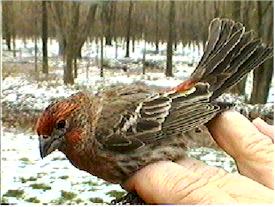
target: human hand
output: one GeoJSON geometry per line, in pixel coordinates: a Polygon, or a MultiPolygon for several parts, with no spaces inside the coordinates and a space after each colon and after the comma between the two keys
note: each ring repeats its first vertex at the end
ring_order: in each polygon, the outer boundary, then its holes
{"type": "Polygon", "coordinates": [[[254,203],[273,203],[273,136],[273,127],[268,125],[260,119],[256,119],[252,123],[237,112],[227,111],[211,121],[208,125],[209,130],[220,147],[235,159],[240,174],[236,173],[229,173],[220,168],[208,166],[200,161],[188,158],[176,162],[167,161],[163,161],[152,164],[145,167],[139,171],[131,178],[127,182],[124,186],[128,190],[136,192],[146,203],[163,204],[211,204],[254,203]]]}

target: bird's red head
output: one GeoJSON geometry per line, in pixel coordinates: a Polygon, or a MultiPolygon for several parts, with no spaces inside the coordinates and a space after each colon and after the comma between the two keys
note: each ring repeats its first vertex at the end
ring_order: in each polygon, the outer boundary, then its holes
{"type": "Polygon", "coordinates": [[[69,99],[57,102],[56,102],[48,106],[39,118],[36,124],[36,130],[39,137],[40,149],[40,153],[42,158],[46,156],[55,150],[60,148],[62,144],[66,143],[66,136],[72,129],[72,123],[73,115],[80,107],[79,103],[78,103],[69,99]]]}

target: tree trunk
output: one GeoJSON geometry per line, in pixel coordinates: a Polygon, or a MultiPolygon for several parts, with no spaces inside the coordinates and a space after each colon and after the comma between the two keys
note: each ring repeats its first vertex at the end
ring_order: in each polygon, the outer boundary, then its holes
{"type": "Polygon", "coordinates": [[[251,104],[265,104],[267,101],[268,96],[269,92],[270,85],[273,75],[273,59],[270,59],[259,68],[254,71],[253,76],[253,88],[250,101],[251,104]]]}
{"type": "Polygon", "coordinates": [[[81,53],[83,45],[84,45],[84,41],[80,46],[78,46],[76,50],[77,52],[76,53],[76,57],[80,59],[82,58],[82,53],[81,53]]]}
{"type": "Polygon", "coordinates": [[[146,60],[146,40],[144,40],[144,44],[143,55],[142,64],[143,62],[143,68],[142,72],[145,76],[146,70],[145,64],[146,60]]]}
{"type": "Polygon", "coordinates": [[[116,37],[115,39],[115,59],[119,58],[118,57],[118,41],[116,37]]]}
{"type": "Polygon", "coordinates": [[[111,21],[112,20],[108,21],[108,24],[106,29],[105,44],[106,45],[112,46],[112,42],[111,27],[111,21]]]}
{"type": "Polygon", "coordinates": [[[108,45],[112,46],[112,37],[109,35],[108,34],[105,38],[106,41],[105,42],[106,45],[108,45]]]}
{"type": "MultiPolygon", "coordinates": [[[[251,96],[250,103],[255,104],[262,103],[266,103],[268,96],[270,86],[273,75],[273,59],[271,59],[257,69],[253,71],[253,88],[251,96]]],[[[273,16],[271,12],[267,14],[263,12],[264,6],[265,4],[269,2],[259,2],[258,0],[257,5],[258,16],[257,18],[258,20],[257,24],[259,29],[258,32],[258,36],[263,38],[267,43],[271,44],[273,41],[272,42],[273,34],[273,16]],[[266,29],[260,26],[263,25],[264,19],[268,21],[269,25],[266,29]]]]}
{"type": "Polygon", "coordinates": [[[100,77],[104,77],[103,69],[104,59],[103,53],[104,55],[103,51],[104,47],[103,46],[103,40],[104,38],[102,33],[100,40],[101,52],[101,54],[100,52],[101,58],[100,73],[100,77]]]}
{"type": "Polygon", "coordinates": [[[72,18],[72,12],[68,6],[68,5],[73,4],[80,4],[80,2],[73,1],[69,2],[58,1],[54,1],[49,3],[55,23],[55,27],[57,32],[57,37],[59,44],[59,55],[65,54],[66,48],[71,42],[69,41],[73,40],[74,44],[74,49],[77,57],[81,58],[81,49],[86,40],[88,36],[93,23],[97,7],[97,4],[91,4],[87,12],[88,12],[87,16],[84,15],[84,22],[79,23],[79,16],[75,24],[75,27],[72,27],[72,21],[74,21],[72,18]],[[74,34],[74,39],[69,38],[71,33],[75,33],[76,30],[78,34],[74,34]]]}
{"type": "MultiPolygon", "coordinates": [[[[16,35],[15,35],[15,32],[13,31],[13,34],[12,33],[13,57],[16,57],[16,35]]],[[[14,30],[14,29],[13,29],[14,30]]]]}
{"type": "Polygon", "coordinates": [[[11,19],[12,21],[12,12],[9,10],[11,10],[12,2],[8,2],[6,1],[2,3],[3,7],[2,8],[2,15],[3,31],[3,35],[6,41],[6,45],[7,45],[9,51],[11,51],[11,28],[13,25],[11,19]]]}
{"type": "Polygon", "coordinates": [[[64,56],[65,55],[66,45],[66,41],[65,37],[59,37],[58,40],[59,47],[58,54],[60,56],[64,56]]]}
{"type": "Polygon", "coordinates": [[[67,42],[65,53],[66,51],[66,65],[64,73],[64,83],[67,84],[74,84],[73,69],[73,61],[75,57],[76,59],[76,51],[74,51],[78,48],[76,47],[78,42],[77,35],[79,24],[80,5],[79,2],[72,2],[71,13],[71,23],[69,27],[69,32],[68,34],[66,44],[67,42]]]}
{"type": "Polygon", "coordinates": [[[97,36],[95,42],[96,40],[96,65],[99,66],[99,43],[98,38],[97,36]]]}
{"type": "Polygon", "coordinates": [[[105,3],[104,1],[102,13],[103,17],[103,22],[105,29],[104,34],[105,32],[105,45],[112,45],[112,32],[112,21],[115,14],[115,10],[116,2],[114,1],[106,1],[105,3]]]}
{"type": "Polygon", "coordinates": [[[159,52],[159,1],[156,1],[156,9],[155,7],[156,11],[155,10],[156,16],[155,15],[156,20],[155,25],[156,26],[155,31],[155,51],[157,55],[159,52]]]}
{"type": "Polygon", "coordinates": [[[117,17],[116,12],[117,11],[116,2],[114,2],[113,9],[113,20],[112,29],[114,38],[115,46],[115,58],[117,59],[118,48],[118,44],[117,40],[118,38],[116,32],[116,21],[117,17]]]}
{"type": "MultiPolygon", "coordinates": [[[[34,46],[35,52],[35,57],[33,58],[35,58],[34,62],[36,63],[34,63],[35,69],[35,74],[37,77],[38,73],[38,66],[37,55],[38,51],[37,42],[37,36],[35,33],[34,40],[35,48],[34,46]]],[[[35,19],[35,28],[37,25],[37,19],[35,19]]]]}
{"type": "Polygon", "coordinates": [[[135,48],[135,36],[133,34],[132,41],[132,51],[134,54],[135,48]]]}
{"type": "Polygon", "coordinates": [[[234,21],[241,21],[240,17],[241,13],[240,10],[241,12],[241,1],[233,1],[232,4],[232,16],[234,21]]]}
{"type": "Polygon", "coordinates": [[[147,33],[146,29],[147,21],[147,16],[148,15],[144,14],[143,26],[142,30],[143,36],[142,34],[143,38],[142,38],[144,41],[143,55],[142,62],[142,66],[143,64],[142,71],[143,75],[145,75],[146,71],[146,47],[147,33]]]}
{"type": "Polygon", "coordinates": [[[174,29],[175,11],[175,1],[170,1],[169,16],[169,30],[167,46],[167,58],[166,73],[165,71],[166,76],[171,77],[173,76],[172,67],[172,63],[173,49],[174,33],[174,29]]]}
{"type": "Polygon", "coordinates": [[[81,58],[81,50],[85,42],[86,41],[95,20],[95,16],[97,8],[97,4],[91,4],[89,8],[88,13],[85,20],[87,20],[82,24],[78,24],[79,30],[77,33],[75,43],[75,47],[77,52],[76,57],[81,58]]]}
{"type": "Polygon", "coordinates": [[[34,54],[35,61],[34,59],[35,65],[34,63],[36,78],[38,78],[38,56],[37,58],[38,50],[37,42],[38,34],[38,15],[35,14],[35,12],[37,9],[37,5],[34,5],[34,7],[32,7],[32,10],[34,14],[34,39],[35,47],[34,45],[35,52],[35,56],[34,54]]]}
{"type": "Polygon", "coordinates": [[[48,53],[47,49],[48,33],[48,16],[47,7],[47,3],[46,1],[42,1],[42,44],[43,62],[43,66],[42,71],[44,74],[48,74],[48,53]]]}
{"type": "Polygon", "coordinates": [[[219,12],[219,8],[218,1],[214,0],[216,1],[213,1],[214,7],[214,18],[216,18],[220,16],[219,12]]]}
{"type": "MultiPolygon", "coordinates": [[[[112,37],[111,32],[112,34],[111,30],[112,20],[111,16],[112,18],[112,8],[109,8],[108,11],[108,17],[110,18],[107,18],[106,32],[105,39],[105,45],[113,46],[112,45],[112,37]]],[[[110,2],[111,5],[114,2],[110,2]]]]}
{"type": "Polygon", "coordinates": [[[129,56],[130,52],[129,54],[130,41],[131,27],[131,23],[132,25],[131,19],[133,7],[133,1],[130,1],[129,4],[128,15],[127,26],[126,41],[126,53],[125,57],[129,57],[129,56]]]}
{"type": "Polygon", "coordinates": [[[77,62],[77,58],[75,57],[73,61],[74,65],[74,78],[77,78],[78,77],[78,73],[77,62]]]}
{"type": "Polygon", "coordinates": [[[64,67],[64,76],[63,78],[64,82],[66,85],[69,84],[73,85],[74,83],[73,72],[72,70],[73,66],[72,68],[73,56],[73,52],[74,51],[70,50],[66,52],[66,67],[64,67]]]}
{"type": "MultiPolygon", "coordinates": [[[[103,23],[106,22],[106,19],[109,14],[108,10],[106,13],[106,9],[105,7],[105,13],[107,14],[103,15],[105,14],[102,12],[101,17],[101,22],[102,26],[101,26],[100,43],[100,77],[102,77],[103,79],[104,75],[103,69],[104,65],[103,65],[104,63],[104,50],[103,52],[104,48],[104,34],[106,34],[106,24],[103,23]]],[[[109,4],[108,2],[107,6],[109,4]]]]}

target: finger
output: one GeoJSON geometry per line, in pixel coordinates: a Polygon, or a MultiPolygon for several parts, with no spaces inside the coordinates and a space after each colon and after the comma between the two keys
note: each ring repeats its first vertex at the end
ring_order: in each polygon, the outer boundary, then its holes
{"type": "Polygon", "coordinates": [[[208,124],[209,130],[215,140],[221,148],[222,148],[230,155],[234,158],[237,164],[239,170],[241,174],[245,175],[273,189],[273,147],[272,140],[267,136],[261,133],[250,121],[240,114],[236,112],[232,111],[228,111],[223,113],[208,124]]]}
{"type": "Polygon", "coordinates": [[[271,202],[273,198],[273,194],[271,190],[243,176],[236,174],[230,174],[218,168],[210,167],[200,162],[198,162],[192,159],[187,158],[184,160],[179,161],[181,165],[167,161],[162,161],[146,166],[136,173],[124,186],[130,191],[136,191],[141,198],[147,203],[156,204],[209,204],[254,203],[262,203],[271,202]],[[208,172],[216,170],[216,173],[208,173],[208,172]]]}
{"type": "Polygon", "coordinates": [[[217,143],[221,147],[236,160],[243,159],[256,159],[259,155],[266,156],[269,151],[269,149],[273,149],[272,144],[270,138],[260,132],[250,121],[240,114],[236,112],[232,111],[228,111],[223,113],[215,119],[209,122],[208,127],[210,132],[217,143]],[[257,156],[254,155],[257,154],[257,156]]]}
{"type": "Polygon", "coordinates": [[[206,187],[210,182],[219,179],[227,173],[220,169],[216,168],[216,173],[210,176],[210,174],[206,173],[208,166],[204,164],[202,167],[201,163],[194,162],[188,158],[186,160],[187,165],[179,165],[173,162],[167,161],[158,162],[145,167],[136,173],[124,186],[128,190],[137,192],[147,203],[156,204],[210,204],[214,201],[217,203],[227,203],[236,202],[227,194],[222,192],[215,186],[207,188],[206,187]]]}
{"type": "MultiPolygon", "coordinates": [[[[182,159],[177,161],[176,163],[180,164],[180,165],[197,173],[202,177],[209,179],[213,182],[212,178],[220,174],[219,179],[215,180],[218,184],[220,190],[227,193],[231,195],[235,195],[242,199],[240,200],[236,199],[235,196],[231,196],[239,202],[251,203],[262,202],[260,203],[269,202],[273,202],[273,191],[266,188],[262,188],[263,185],[258,184],[247,178],[236,173],[232,174],[233,173],[226,173],[221,169],[211,166],[207,166],[201,161],[191,158],[186,159],[182,159]],[[254,197],[254,201],[251,200],[250,195],[254,195],[256,193],[259,197],[254,197]],[[261,186],[262,190],[257,187],[255,186],[261,186]],[[266,196],[266,198],[262,200],[260,199],[266,196]],[[242,193],[246,191],[246,194],[242,193]]],[[[209,186],[210,182],[206,185],[209,186]]]]}
{"type": "Polygon", "coordinates": [[[194,171],[202,175],[204,175],[206,172],[208,176],[211,177],[217,173],[217,169],[225,172],[223,169],[216,168],[218,167],[208,166],[206,168],[206,164],[203,162],[199,160],[197,160],[193,158],[184,158],[177,161],[175,162],[182,166],[188,169],[192,169],[192,171],[194,171]]]}
{"type": "Polygon", "coordinates": [[[273,143],[274,143],[274,126],[267,124],[265,121],[258,117],[259,118],[254,119],[252,122],[257,128],[260,132],[271,138],[273,143]]]}

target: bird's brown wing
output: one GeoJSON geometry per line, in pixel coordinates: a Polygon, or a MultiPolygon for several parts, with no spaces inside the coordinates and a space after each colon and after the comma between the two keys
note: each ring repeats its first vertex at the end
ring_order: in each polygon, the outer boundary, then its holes
{"type": "Polygon", "coordinates": [[[171,91],[172,92],[158,93],[154,94],[148,97],[148,91],[139,91],[143,93],[133,93],[133,95],[126,93],[111,99],[109,103],[104,104],[105,106],[102,110],[102,116],[99,120],[99,127],[97,130],[96,136],[99,142],[101,142],[105,149],[115,151],[120,153],[132,151],[161,139],[168,138],[177,134],[179,134],[197,127],[207,122],[215,116],[221,108],[215,104],[209,103],[209,98],[211,94],[209,91],[209,85],[206,83],[197,83],[195,86],[188,90],[180,93],[171,91]]]}

